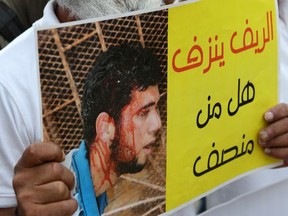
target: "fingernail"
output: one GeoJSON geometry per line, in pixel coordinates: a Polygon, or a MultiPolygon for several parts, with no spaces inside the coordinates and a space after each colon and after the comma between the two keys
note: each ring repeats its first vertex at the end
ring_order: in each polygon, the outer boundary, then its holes
{"type": "Polygon", "coordinates": [[[270,154],[271,153],[271,149],[269,148],[265,148],[264,151],[266,154],[270,154]]]}
{"type": "Polygon", "coordinates": [[[260,137],[262,141],[266,141],[268,138],[268,133],[267,132],[262,130],[262,131],[259,132],[260,137]]]}
{"type": "Polygon", "coordinates": [[[62,152],[62,160],[64,161],[66,156],[63,150],[62,152]]]}
{"type": "Polygon", "coordinates": [[[266,144],[267,143],[263,141],[259,139],[258,138],[258,142],[261,146],[265,146],[266,144]]]}
{"type": "Polygon", "coordinates": [[[264,116],[265,120],[268,122],[274,121],[273,120],[274,116],[272,112],[266,112],[264,116]]]}

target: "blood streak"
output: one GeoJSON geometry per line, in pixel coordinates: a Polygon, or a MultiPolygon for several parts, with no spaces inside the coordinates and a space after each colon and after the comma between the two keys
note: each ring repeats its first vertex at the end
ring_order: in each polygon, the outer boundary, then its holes
{"type": "Polygon", "coordinates": [[[135,128],[133,122],[133,106],[129,105],[127,105],[122,111],[122,115],[126,115],[121,117],[121,121],[119,135],[120,139],[119,146],[118,159],[121,161],[130,161],[135,157],[136,153],[136,147],[134,131],[135,128]]]}
{"type": "MultiPolygon", "coordinates": [[[[104,185],[107,180],[111,186],[113,185],[112,182],[110,175],[111,167],[110,155],[110,151],[108,145],[108,143],[104,142],[104,143],[102,142],[100,146],[99,142],[97,138],[96,143],[96,145],[92,145],[91,149],[92,151],[90,152],[93,152],[98,155],[98,158],[100,163],[100,167],[104,175],[104,177],[101,182],[99,188],[100,188],[104,185]]],[[[91,156],[91,163],[92,163],[94,167],[99,167],[99,166],[95,160],[95,156],[94,158],[92,154],[91,156]]]]}

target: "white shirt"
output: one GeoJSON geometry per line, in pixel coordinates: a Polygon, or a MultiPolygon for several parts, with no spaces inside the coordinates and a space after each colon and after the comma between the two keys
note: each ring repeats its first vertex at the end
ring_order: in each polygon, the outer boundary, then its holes
{"type": "Polygon", "coordinates": [[[42,124],[41,111],[38,71],[38,62],[36,46],[36,39],[35,28],[60,23],[54,13],[53,6],[54,1],[50,1],[45,8],[43,18],[36,22],[32,27],[22,34],[7,46],[0,52],[0,140],[0,208],[12,207],[17,205],[14,191],[12,186],[13,170],[14,166],[28,145],[37,141],[41,141],[42,137],[41,124],[42,124]]]}

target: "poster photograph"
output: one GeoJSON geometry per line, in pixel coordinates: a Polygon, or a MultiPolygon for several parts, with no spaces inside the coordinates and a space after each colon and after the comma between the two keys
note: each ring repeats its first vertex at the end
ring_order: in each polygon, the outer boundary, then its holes
{"type": "Polygon", "coordinates": [[[198,200],[228,183],[257,170],[275,166],[279,161],[266,157],[257,143],[257,133],[264,125],[263,112],[278,102],[278,56],[277,13],[274,1],[247,1],[203,0],[201,1],[190,1],[149,11],[133,12],[119,16],[73,22],[37,30],[38,46],[40,88],[42,97],[43,123],[43,140],[53,142],[61,146],[67,155],[65,163],[74,172],[77,184],[73,192],[77,200],[81,203],[79,211],[85,211],[88,216],[96,213],[103,215],[166,215],[186,204],[198,200]]]}

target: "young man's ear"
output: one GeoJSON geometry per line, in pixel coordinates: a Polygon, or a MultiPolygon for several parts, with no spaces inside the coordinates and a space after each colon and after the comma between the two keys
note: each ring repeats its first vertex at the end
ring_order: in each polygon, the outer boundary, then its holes
{"type": "Polygon", "coordinates": [[[113,118],[110,117],[108,113],[104,112],[103,112],[98,115],[98,116],[95,123],[97,136],[96,135],[96,139],[99,139],[103,141],[104,142],[108,142],[114,140],[115,136],[115,124],[113,118]]]}

